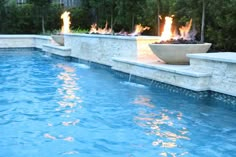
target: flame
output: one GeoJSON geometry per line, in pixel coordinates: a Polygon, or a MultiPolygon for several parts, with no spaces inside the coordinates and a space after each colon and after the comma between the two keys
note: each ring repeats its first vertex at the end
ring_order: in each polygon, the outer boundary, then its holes
{"type": "Polygon", "coordinates": [[[172,27],[173,19],[172,17],[167,17],[169,16],[165,17],[165,20],[164,29],[161,35],[161,40],[164,41],[170,40],[172,37],[172,29],[171,31],[172,27]]]}
{"type": "MultiPolygon", "coordinates": [[[[96,23],[92,24],[90,29],[89,34],[113,34],[113,30],[110,28],[108,28],[108,24],[107,21],[104,28],[100,28],[96,26],[98,25],[96,23]]],[[[139,24],[135,26],[135,31],[129,34],[123,30],[121,32],[117,33],[114,34],[119,35],[128,35],[126,34],[133,36],[140,35],[143,31],[148,30],[151,28],[146,26],[144,27],[140,24],[139,24]]]]}
{"type": "Polygon", "coordinates": [[[108,28],[108,24],[107,21],[104,28],[97,28],[97,24],[96,23],[92,24],[89,32],[91,34],[95,33],[96,34],[112,34],[113,32],[114,31],[110,28],[108,28]]]}
{"type": "Polygon", "coordinates": [[[195,31],[191,32],[190,31],[192,24],[192,20],[191,18],[189,22],[187,22],[185,26],[181,26],[179,29],[180,35],[178,35],[177,31],[173,31],[172,33],[172,27],[173,19],[174,15],[170,16],[172,17],[167,16],[166,18],[165,16],[165,20],[164,29],[161,35],[161,41],[167,41],[173,39],[180,39],[189,40],[193,39],[196,34],[196,32],[195,31]]]}
{"type": "Polygon", "coordinates": [[[89,31],[90,34],[95,33],[97,33],[97,24],[95,23],[91,25],[90,32],[89,31]]]}
{"type": "Polygon", "coordinates": [[[186,23],[186,25],[179,28],[181,38],[185,39],[183,40],[187,40],[191,39],[189,32],[191,28],[192,24],[192,18],[190,21],[186,23]]]}
{"type": "Polygon", "coordinates": [[[70,12],[65,11],[61,16],[61,18],[63,21],[63,25],[61,29],[61,33],[70,33],[70,23],[71,25],[70,19],[70,15],[69,17],[70,13],[70,12]]]}
{"type": "Polygon", "coordinates": [[[134,36],[141,35],[142,32],[146,30],[149,30],[151,28],[146,26],[144,28],[141,24],[137,24],[135,27],[135,31],[129,34],[129,35],[134,36]]]}

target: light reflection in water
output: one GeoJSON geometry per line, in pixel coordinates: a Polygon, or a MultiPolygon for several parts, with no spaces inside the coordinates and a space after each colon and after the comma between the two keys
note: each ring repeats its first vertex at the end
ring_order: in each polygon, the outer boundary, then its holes
{"type": "Polygon", "coordinates": [[[43,135],[45,136],[44,137],[52,140],[56,140],[57,138],[56,137],[51,135],[47,133],[43,135]]]}
{"type": "MultiPolygon", "coordinates": [[[[78,77],[77,79],[75,72],[75,68],[62,64],[57,64],[56,67],[62,69],[63,71],[56,77],[60,80],[63,81],[61,86],[57,90],[62,100],[57,102],[59,106],[56,110],[57,111],[63,111],[63,114],[60,116],[66,119],[65,120],[61,122],[61,125],[66,127],[71,126],[75,126],[79,124],[80,120],[78,119],[73,120],[69,120],[71,114],[75,113],[77,109],[79,109],[83,107],[80,105],[82,102],[81,98],[76,95],[76,91],[81,90],[77,84],[78,77]]],[[[65,137],[63,135],[55,136],[45,132],[44,136],[45,138],[53,140],[59,140],[57,139],[63,140],[69,142],[73,142],[75,137],[71,136],[65,137]]],[[[65,154],[75,154],[78,152],[68,152],[65,154]]],[[[54,126],[52,123],[48,123],[49,128],[54,126]]]]}
{"type": "Polygon", "coordinates": [[[66,122],[62,122],[62,125],[67,126],[71,126],[71,125],[75,126],[76,124],[80,122],[80,120],[76,119],[77,120],[66,122]]]}
{"type": "Polygon", "coordinates": [[[80,153],[77,151],[71,151],[63,153],[63,155],[72,155],[80,153]]]}
{"type": "MultiPolygon", "coordinates": [[[[58,77],[59,79],[63,81],[62,87],[58,89],[58,92],[62,97],[63,98],[61,102],[60,100],[58,103],[62,109],[68,107],[73,108],[77,106],[78,104],[82,103],[82,102],[81,98],[76,95],[76,91],[80,90],[76,82],[78,79],[76,76],[75,72],[75,68],[71,67],[67,65],[62,64],[58,64],[57,67],[63,69],[64,71],[59,74],[58,77]]],[[[68,110],[66,110],[66,114],[73,113],[68,110]]],[[[80,107],[81,109],[81,106],[80,107]]]]}
{"type": "Polygon", "coordinates": [[[150,103],[150,98],[145,97],[143,96],[139,96],[139,97],[135,99],[133,103],[139,105],[141,105],[153,108],[156,107],[154,105],[150,103]]]}
{"type": "Polygon", "coordinates": [[[67,137],[62,140],[64,140],[69,142],[73,142],[74,140],[74,138],[72,137],[67,137]]]}
{"type": "MultiPolygon", "coordinates": [[[[159,147],[161,151],[159,154],[161,156],[170,156],[174,157],[183,156],[187,155],[188,153],[183,147],[181,144],[183,142],[191,139],[187,136],[189,132],[186,126],[182,127],[181,122],[183,114],[181,112],[177,111],[169,111],[166,109],[162,109],[161,111],[155,110],[155,114],[153,111],[155,109],[151,109],[151,113],[150,110],[144,110],[140,111],[136,117],[134,117],[134,120],[137,125],[144,128],[148,128],[149,131],[145,133],[148,136],[154,136],[155,140],[150,143],[155,147],[159,147]]],[[[151,103],[151,99],[148,97],[143,96],[139,96],[134,100],[133,104],[140,105],[143,107],[153,108],[157,107],[155,105],[151,103]]]]}
{"type": "Polygon", "coordinates": [[[58,137],[51,135],[47,133],[45,133],[44,136],[45,138],[53,140],[63,140],[69,142],[73,142],[74,140],[74,138],[70,136],[66,137],[63,137],[63,135],[58,136],[58,137]]]}

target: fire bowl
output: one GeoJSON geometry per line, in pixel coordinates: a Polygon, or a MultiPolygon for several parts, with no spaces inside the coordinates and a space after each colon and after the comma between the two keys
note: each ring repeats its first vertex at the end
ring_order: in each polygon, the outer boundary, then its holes
{"type": "Polygon", "coordinates": [[[206,53],[209,49],[211,45],[211,43],[205,43],[201,44],[149,44],[149,46],[154,54],[166,63],[169,64],[189,64],[189,60],[186,56],[187,54],[206,53]]]}
{"type": "Polygon", "coordinates": [[[52,39],[61,46],[64,46],[64,35],[62,34],[54,34],[56,35],[51,35],[52,39]]]}

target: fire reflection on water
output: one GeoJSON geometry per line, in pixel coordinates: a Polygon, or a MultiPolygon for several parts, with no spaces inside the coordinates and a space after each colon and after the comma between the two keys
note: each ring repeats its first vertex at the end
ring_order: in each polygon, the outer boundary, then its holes
{"type": "Polygon", "coordinates": [[[49,134],[47,133],[45,133],[44,136],[45,138],[53,140],[61,139],[65,141],[72,142],[74,141],[74,138],[70,136],[66,137],[64,137],[61,135],[57,137],[49,134]]]}
{"type": "Polygon", "coordinates": [[[150,99],[146,97],[142,96],[139,96],[139,97],[135,99],[133,103],[138,105],[142,105],[153,108],[156,107],[154,105],[150,103],[150,99]]]}
{"type": "MultiPolygon", "coordinates": [[[[69,114],[75,111],[72,109],[75,108],[78,104],[82,103],[82,101],[80,97],[76,96],[76,91],[80,90],[76,82],[78,79],[77,77],[76,79],[75,69],[66,65],[62,64],[58,64],[57,67],[62,69],[65,70],[58,75],[58,79],[63,81],[62,87],[58,89],[58,93],[62,96],[63,100],[58,102],[60,108],[64,108],[68,109],[64,112],[67,114],[69,114]],[[70,109],[67,108],[69,107],[70,109]]],[[[83,106],[79,106],[80,109],[83,106]]]]}
{"type": "MultiPolygon", "coordinates": [[[[75,113],[77,109],[79,109],[83,107],[80,105],[82,102],[81,98],[77,96],[76,92],[81,89],[80,88],[77,84],[78,77],[77,79],[75,72],[75,68],[62,64],[58,64],[55,66],[63,71],[57,76],[60,81],[62,81],[62,85],[57,90],[58,93],[61,98],[61,100],[56,103],[60,106],[56,108],[56,111],[62,111],[63,114],[61,115],[65,120],[60,123],[61,125],[65,127],[74,126],[78,125],[80,121],[79,119],[72,119],[71,121],[71,114],[75,113]]],[[[48,133],[44,133],[44,138],[50,139],[53,140],[63,140],[69,142],[73,142],[75,137],[71,136],[57,135],[52,135],[48,133]]],[[[53,123],[48,123],[49,128],[50,127],[54,127],[53,123]]],[[[72,151],[74,155],[74,152],[72,151]]]]}
{"type": "Polygon", "coordinates": [[[80,122],[81,121],[77,119],[77,120],[66,122],[62,122],[62,125],[67,126],[74,125],[72,126],[78,125],[76,124],[80,122]]]}
{"type": "Polygon", "coordinates": [[[154,136],[156,140],[152,141],[152,145],[155,147],[159,147],[160,149],[159,155],[162,156],[172,156],[174,157],[187,155],[188,153],[181,144],[182,143],[187,140],[191,140],[188,136],[188,132],[189,133],[187,128],[182,126],[180,121],[182,120],[183,113],[176,111],[169,111],[165,109],[160,110],[162,111],[157,111],[153,112],[154,108],[156,107],[155,105],[151,103],[151,99],[147,97],[143,96],[139,96],[134,100],[133,104],[138,105],[142,105],[143,107],[147,107],[152,110],[152,112],[148,112],[151,110],[140,111],[136,117],[134,117],[134,120],[137,125],[148,130],[146,133],[147,136],[154,136]]]}

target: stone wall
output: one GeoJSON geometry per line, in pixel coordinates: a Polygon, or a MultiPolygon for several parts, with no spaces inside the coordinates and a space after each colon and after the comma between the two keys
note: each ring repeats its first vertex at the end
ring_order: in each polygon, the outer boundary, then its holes
{"type": "Polygon", "coordinates": [[[43,45],[50,44],[54,44],[54,40],[53,42],[50,36],[35,36],[34,39],[34,47],[38,48],[43,49],[43,45]]]}
{"type": "Polygon", "coordinates": [[[122,36],[100,35],[82,34],[65,34],[65,46],[71,48],[71,56],[103,64],[108,65],[113,65],[112,57],[116,57],[133,58],[138,58],[153,55],[151,56],[155,57],[151,50],[148,46],[149,43],[153,43],[154,42],[159,38],[155,37],[144,37],[122,36]]]}
{"type": "Polygon", "coordinates": [[[206,72],[211,74],[211,78],[209,82],[209,88],[210,90],[231,95],[236,96],[236,53],[224,52],[226,53],[214,53],[204,54],[192,55],[188,55],[190,58],[190,64],[191,68],[193,71],[197,71],[206,72]]]}
{"type": "Polygon", "coordinates": [[[32,35],[1,35],[0,38],[0,48],[16,48],[20,47],[18,48],[25,47],[33,47],[35,46],[34,41],[34,36],[32,35]]]}
{"type": "Polygon", "coordinates": [[[50,36],[46,36],[28,35],[0,35],[0,48],[24,48],[31,47],[42,48],[44,44],[50,43],[51,42],[51,38],[50,36]]]}
{"type": "Polygon", "coordinates": [[[208,86],[211,75],[209,73],[199,72],[192,72],[189,70],[189,66],[177,67],[167,65],[153,64],[149,64],[140,62],[136,60],[137,61],[132,61],[124,59],[116,58],[114,58],[115,65],[112,68],[115,70],[120,71],[133,75],[141,77],[151,79],[149,80],[157,81],[188,89],[196,91],[204,91],[209,90],[208,86]]]}

